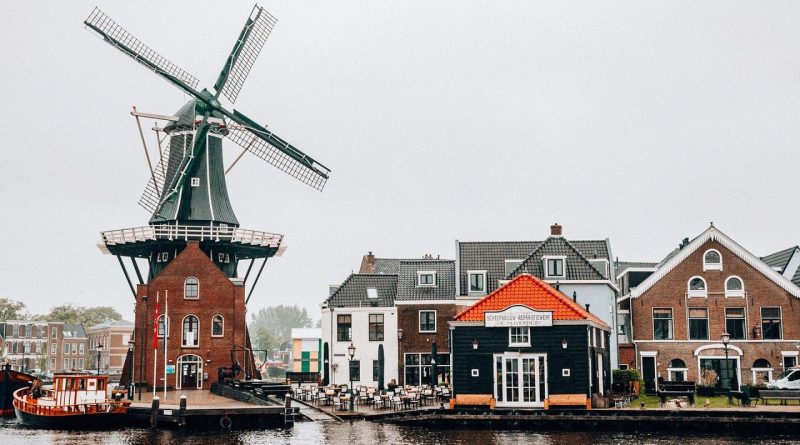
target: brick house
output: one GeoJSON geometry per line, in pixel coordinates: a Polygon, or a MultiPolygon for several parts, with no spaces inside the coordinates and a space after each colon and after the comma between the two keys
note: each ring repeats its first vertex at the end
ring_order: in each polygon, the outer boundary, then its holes
{"type": "Polygon", "coordinates": [[[251,355],[243,353],[243,347],[251,348],[246,332],[244,281],[237,278],[229,278],[200,247],[197,241],[189,241],[183,250],[147,284],[138,285],[136,294],[135,328],[134,379],[147,387],[153,387],[154,349],[154,318],[157,296],[160,307],[156,372],[156,386],[163,386],[164,359],[163,344],[165,332],[167,340],[167,364],[174,366],[174,373],[168,375],[166,385],[176,389],[209,389],[211,381],[215,381],[217,367],[230,367],[232,359],[240,365],[246,374],[255,374],[255,365],[251,355]],[[168,294],[168,312],[165,318],[165,314],[168,294]]]}
{"type": "Polygon", "coordinates": [[[641,370],[647,391],[653,391],[658,378],[669,380],[709,381],[719,389],[737,388],[742,384],[758,384],[770,380],[786,368],[797,365],[800,309],[800,288],[712,225],[706,231],[669,254],[650,275],[621,300],[628,300],[635,353],[635,366],[641,370]],[[725,331],[731,336],[726,346],[721,340],[725,331]]]}
{"type": "Polygon", "coordinates": [[[102,345],[99,356],[100,356],[99,369],[114,373],[121,372],[130,347],[129,342],[132,338],[134,323],[124,320],[118,321],[110,321],[93,326],[88,329],[89,347],[89,355],[91,366],[97,368],[97,346],[102,345]]]}

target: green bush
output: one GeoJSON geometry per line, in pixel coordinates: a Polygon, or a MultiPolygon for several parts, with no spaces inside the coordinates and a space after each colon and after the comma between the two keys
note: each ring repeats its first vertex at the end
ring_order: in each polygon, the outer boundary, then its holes
{"type": "Polygon", "coordinates": [[[631,381],[632,382],[639,381],[641,386],[644,383],[637,369],[628,369],[624,370],[620,369],[614,369],[613,372],[613,380],[615,384],[621,384],[627,387],[631,381]]]}
{"type": "Polygon", "coordinates": [[[266,371],[268,377],[273,378],[285,378],[286,372],[286,370],[282,368],[273,366],[269,366],[266,371]]]}

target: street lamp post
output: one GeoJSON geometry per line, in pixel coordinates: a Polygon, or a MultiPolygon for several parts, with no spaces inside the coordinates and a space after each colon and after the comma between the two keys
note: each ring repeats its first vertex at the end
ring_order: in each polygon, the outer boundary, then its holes
{"type": "Polygon", "coordinates": [[[135,391],[135,342],[132,337],[128,342],[129,347],[128,354],[131,358],[131,382],[130,387],[128,392],[128,396],[129,400],[133,400],[135,391]]]}
{"type": "Polygon", "coordinates": [[[349,407],[349,411],[354,411],[354,398],[353,379],[352,364],[356,350],[355,346],[351,343],[348,348],[349,362],[349,368],[350,394],[349,407]]]}
{"type": "Polygon", "coordinates": [[[96,347],[96,374],[99,375],[100,362],[101,354],[103,347],[103,345],[98,343],[96,347]]]}
{"type": "Polygon", "coordinates": [[[732,403],[730,392],[731,391],[730,382],[730,373],[728,361],[728,346],[730,338],[730,334],[724,331],[721,335],[721,339],[724,347],[725,355],[725,372],[726,370],[725,377],[726,375],[725,381],[725,385],[727,386],[729,401],[729,403],[732,403]]]}

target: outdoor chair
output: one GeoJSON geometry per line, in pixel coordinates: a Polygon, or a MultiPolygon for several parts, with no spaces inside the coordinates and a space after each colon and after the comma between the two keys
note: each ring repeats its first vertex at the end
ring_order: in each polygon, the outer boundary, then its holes
{"type": "Polygon", "coordinates": [[[361,403],[368,405],[370,404],[370,398],[366,391],[359,391],[358,398],[358,402],[361,403]]]}
{"type": "Polygon", "coordinates": [[[385,407],[384,400],[379,394],[374,394],[372,397],[372,402],[374,407],[376,408],[380,405],[381,409],[385,407]]]}
{"type": "Polygon", "coordinates": [[[412,408],[417,407],[420,405],[421,399],[420,394],[421,393],[417,392],[410,396],[407,400],[407,404],[412,408]]]}
{"type": "Polygon", "coordinates": [[[433,400],[435,396],[432,389],[426,389],[422,391],[422,396],[420,402],[424,405],[433,400]]]}
{"type": "Polygon", "coordinates": [[[403,405],[403,403],[401,397],[397,395],[393,395],[395,396],[391,396],[390,401],[392,409],[402,409],[403,405]]]}

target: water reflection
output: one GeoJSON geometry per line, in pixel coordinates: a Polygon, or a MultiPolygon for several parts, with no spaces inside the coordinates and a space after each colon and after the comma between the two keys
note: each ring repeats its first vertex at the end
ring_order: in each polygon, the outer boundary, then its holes
{"type": "Polygon", "coordinates": [[[100,431],[80,432],[31,430],[22,428],[14,420],[0,420],[0,444],[60,444],[97,445],[106,444],[139,445],[162,444],[167,445],[189,443],[200,445],[245,445],[277,443],[299,445],[337,444],[354,445],[436,444],[459,445],[508,445],[515,444],[571,445],[594,444],[603,445],[634,444],[673,445],[687,441],[715,445],[738,444],[757,441],[761,445],[782,445],[800,443],[791,437],[765,437],[687,436],[661,435],[653,433],[556,432],[550,433],[515,430],[492,430],[456,429],[439,430],[412,426],[377,423],[362,421],[339,423],[327,422],[323,423],[305,422],[299,423],[292,429],[271,429],[267,430],[203,434],[180,434],[174,431],[150,431],[146,429],[128,429],[116,431],[100,431]]]}

